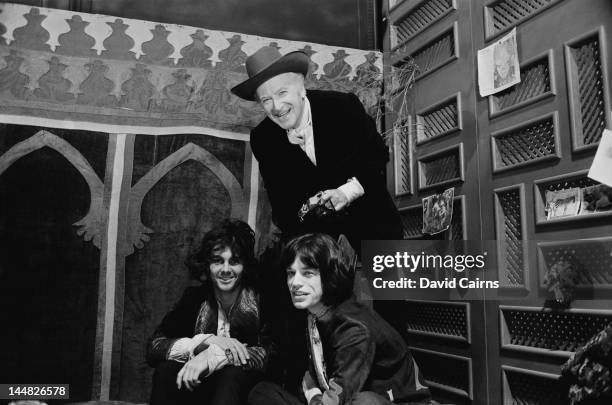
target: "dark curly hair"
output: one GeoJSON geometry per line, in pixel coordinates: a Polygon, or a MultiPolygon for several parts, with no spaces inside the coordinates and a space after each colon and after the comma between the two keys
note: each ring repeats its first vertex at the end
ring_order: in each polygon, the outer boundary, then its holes
{"type": "Polygon", "coordinates": [[[322,300],[323,304],[332,306],[340,304],[350,298],[353,292],[354,273],[347,264],[347,259],[338,245],[331,237],[325,234],[318,233],[316,234],[307,234],[293,239],[287,243],[281,254],[281,268],[288,269],[297,257],[305,265],[319,270],[323,289],[322,300]]]}
{"type": "Polygon", "coordinates": [[[231,250],[233,256],[239,258],[243,265],[242,285],[251,286],[255,285],[256,269],[257,263],[254,255],[255,233],[248,224],[243,221],[236,219],[225,219],[205,234],[198,250],[188,258],[186,264],[189,269],[191,278],[195,280],[202,280],[202,276],[206,274],[206,279],[203,283],[207,284],[209,279],[210,265],[214,252],[228,248],[231,250]]]}

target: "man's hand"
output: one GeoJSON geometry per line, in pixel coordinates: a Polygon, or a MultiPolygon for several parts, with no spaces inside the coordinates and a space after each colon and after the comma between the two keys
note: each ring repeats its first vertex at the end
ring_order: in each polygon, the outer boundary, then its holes
{"type": "Polygon", "coordinates": [[[214,344],[218,346],[222,349],[227,353],[227,350],[230,350],[232,359],[228,359],[231,361],[233,358],[233,365],[238,366],[242,365],[246,365],[249,358],[250,358],[247,350],[246,346],[236,339],[227,337],[213,336],[206,340],[206,343],[210,344],[214,344]]]}
{"type": "Polygon", "coordinates": [[[340,211],[346,207],[349,203],[347,196],[341,191],[337,189],[327,189],[322,194],[321,200],[325,205],[325,206],[336,211],[340,211]]]}
{"type": "Polygon", "coordinates": [[[188,390],[192,391],[202,383],[199,379],[201,374],[207,371],[208,367],[208,355],[207,351],[204,351],[199,354],[188,361],[178,373],[176,381],[179,390],[183,384],[188,390]]]}

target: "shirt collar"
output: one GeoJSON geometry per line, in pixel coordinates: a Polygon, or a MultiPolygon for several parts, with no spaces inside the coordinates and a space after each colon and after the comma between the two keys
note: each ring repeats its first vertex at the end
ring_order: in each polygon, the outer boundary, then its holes
{"type": "Polygon", "coordinates": [[[304,100],[302,115],[300,121],[296,128],[287,130],[287,134],[290,142],[296,144],[304,144],[304,137],[306,129],[310,127],[312,123],[312,117],[310,105],[308,98],[305,95],[304,100]]]}

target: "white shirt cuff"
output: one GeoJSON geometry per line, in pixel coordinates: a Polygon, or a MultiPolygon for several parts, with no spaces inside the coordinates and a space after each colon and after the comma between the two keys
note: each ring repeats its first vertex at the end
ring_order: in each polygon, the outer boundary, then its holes
{"type": "Polygon", "coordinates": [[[197,346],[209,337],[214,335],[210,334],[198,334],[191,338],[186,338],[188,337],[181,338],[175,341],[171,348],[168,356],[168,360],[170,360],[182,362],[186,362],[194,356],[194,351],[197,346]]]}
{"type": "Polygon", "coordinates": [[[173,345],[171,346],[170,351],[168,355],[168,360],[172,360],[176,361],[185,362],[189,359],[191,340],[191,338],[185,338],[181,338],[175,341],[173,345]]]}
{"type": "Polygon", "coordinates": [[[304,393],[307,400],[307,404],[309,404],[313,397],[314,397],[319,394],[322,394],[322,392],[318,387],[314,387],[305,391],[304,393]]]}
{"type": "Polygon", "coordinates": [[[364,195],[365,192],[362,186],[355,176],[350,179],[346,183],[339,187],[338,188],[347,198],[350,204],[358,198],[364,195]]]}
{"type": "Polygon", "coordinates": [[[199,345],[205,340],[209,337],[213,335],[210,334],[198,334],[191,338],[191,341],[189,349],[189,354],[190,358],[194,356],[194,351],[198,345],[199,345]]]}

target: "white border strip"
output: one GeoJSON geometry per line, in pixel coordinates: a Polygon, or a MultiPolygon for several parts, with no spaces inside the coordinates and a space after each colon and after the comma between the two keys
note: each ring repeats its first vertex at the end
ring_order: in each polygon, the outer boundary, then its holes
{"type": "Polygon", "coordinates": [[[110,395],[111,365],[112,360],[115,304],[116,274],[118,230],[120,197],[121,193],[122,181],[124,173],[124,165],[126,134],[115,134],[116,138],[111,187],[111,191],[107,233],[106,277],[105,284],[105,308],[103,342],[102,364],[101,387],[101,400],[107,401],[110,395]]]}
{"type": "Polygon", "coordinates": [[[74,130],[83,130],[110,133],[129,134],[166,135],[189,134],[198,134],[214,136],[219,138],[230,139],[248,142],[250,138],[249,133],[241,133],[233,132],[212,128],[197,126],[177,126],[159,127],[119,125],[81,121],[43,118],[24,115],[0,114],[0,122],[8,124],[28,125],[42,127],[50,127],[74,130]]]}

